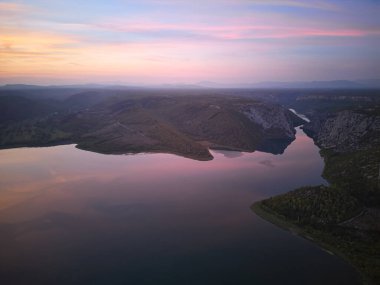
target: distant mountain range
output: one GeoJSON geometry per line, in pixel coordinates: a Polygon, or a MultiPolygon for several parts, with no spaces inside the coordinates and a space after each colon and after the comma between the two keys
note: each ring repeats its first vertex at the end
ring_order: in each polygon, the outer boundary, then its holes
{"type": "Polygon", "coordinates": [[[119,89],[142,88],[154,88],[171,89],[182,88],[186,89],[209,88],[260,88],[268,89],[270,88],[279,89],[283,88],[288,89],[380,89],[380,79],[359,79],[357,80],[343,80],[321,81],[266,81],[249,84],[227,84],[210,81],[201,81],[194,84],[185,83],[163,84],[129,85],[93,84],[58,85],[43,86],[20,84],[9,84],[0,86],[0,89],[5,90],[35,89],[48,88],[73,88],[96,89],[102,88],[107,89],[119,89]]]}
{"type": "Polygon", "coordinates": [[[260,88],[310,88],[315,89],[313,88],[320,89],[341,89],[345,88],[349,89],[354,88],[358,89],[363,88],[380,88],[380,79],[366,79],[362,80],[357,80],[353,81],[347,80],[322,81],[304,81],[286,82],[270,81],[257,83],[252,86],[260,88]]]}
{"type": "Polygon", "coordinates": [[[219,84],[214,82],[206,81],[199,82],[197,85],[202,87],[215,88],[244,87],[242,88],[271,88],[304,89],[368,89],[375,89],[380,88],[380,79],[362,79],[360,80],[344,80],[322,81],[266,81],[250,84],[243,84],[238,86],[229,84],[219,84]]]}

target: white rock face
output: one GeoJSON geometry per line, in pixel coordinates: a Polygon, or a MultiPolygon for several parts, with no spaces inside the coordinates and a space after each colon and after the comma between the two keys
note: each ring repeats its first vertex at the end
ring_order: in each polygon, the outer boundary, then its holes
{"type": "Polygon", "coordinates": [[[250,120],[254,123],[262,127],[266,131],[276,133],[276,132],[287,137],[291,139],[295,139],[295,132],[293,124],[291,119],[288,113],[289,111],[280,106],[275,105],[271,104],[270,106],[263,103],[257,103],[259,104],[246,105],[242,107],[241,112],[250,120]]]}
{"type": "Polygon", "coordinates": [[[310,126],[305,126],[305,130],[310,130],[314,133],[314,137],[318,145],[324,148],[333,148],[338,151],[347,151],[351,150],[364,149],[371,145],[380,143],[380,116],[370,116],[364,113],[360,113],[351,111],[342,111],[323,119],[320,122],[312,124],[310,126]]]}

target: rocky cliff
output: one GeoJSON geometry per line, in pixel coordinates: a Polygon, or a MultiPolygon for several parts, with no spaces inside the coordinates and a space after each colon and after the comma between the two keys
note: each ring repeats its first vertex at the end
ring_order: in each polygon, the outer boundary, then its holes
{"type": "Polygon", "coordinates": [[[345,110],[331,113],[325,113],[314,115],[310,123],[305,124],[303,127],[304,131],[313,138],[316,144],[323,149],[331,149],[337,152],[344,152],[360,150],[365,150],[380,145],[380,114],[375,110],[345,110]]]}
{"type": "Polygon", "coordinates": [[[248,104],[242,107],[241,109],[244,115],[248,117],[251,121],[260,126],[265,132],[270,133],[276,133],[281,135],[282,137],[290,139],[295,139],[294,118],[293,114],[289,112],[279,105],[271,104],[262,102],[254,104],[248,104]]]}

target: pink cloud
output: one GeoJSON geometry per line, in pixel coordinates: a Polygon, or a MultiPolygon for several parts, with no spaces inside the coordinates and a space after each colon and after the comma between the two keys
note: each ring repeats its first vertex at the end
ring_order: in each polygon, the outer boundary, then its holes
{"type": "Polygon", "coordinates": [[[308,28],[291,27],[278,24],[258,25],[247,24],[219,25],[204,25],[184,23],[185,24],[175,24],[156,22],[107,22],[95,25],[95,28],[125,33],[146,34],[148,37],[156,34],[167,32],[179,32],[175,35],[168,36],[167,40],[176,40],[176,38],[184,38],[188,35],[202,37],[206,40],[243,40],[266,39],[276,39],[302,37],[358,37],[380,35],[380,29],[343,29],[321,28],[317,29],[312,27],[308,28]]]}

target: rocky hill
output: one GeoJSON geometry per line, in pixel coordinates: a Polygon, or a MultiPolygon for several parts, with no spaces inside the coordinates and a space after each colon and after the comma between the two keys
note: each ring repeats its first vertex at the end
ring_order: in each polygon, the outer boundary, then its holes
{"type": "MultiPolygon", "coordinates": [[[[172,96],[157,95],[137,96],[127,93],[119,92],[114,96],[104,96],[104,91],[99,92],[93,91],[76,94],[64,100],[54,112],[39,116],[35,115],[27,120],[16,120],[0,123],[0,147],[7,147],[54,144],[61,141],[76,143],[78,148],[103,153],[114,153],[163,152],[172,153],[200,160],[207,160],[212,159],[209,149],[220,149],[244,151],[251,152],[259,149],[269,151],[274,148],[276,153],[281,153],[295,138],[295,127],[305,122],[288,110],[276,104],[252,99],[229,96],[191,95],[172,96]],[[268,143],[277,147],[267,147],[268,143]]],[[[7,104],[13,108],[17,109],[17,104],[7,104]]],[[[15,110],[6,110],[11,114],[15,110]]]]}
{"type": "Polygon", "coordinates": [[[370,110],[346,110],[335,112],[315,115],[310,123],[305,124],[303,127],[304,131],[314,139],[317,145],[324,149],[331,149],[338,152],[344,152],[368,149],[380,145],[380,114],[374,109],[370,110]]]}

